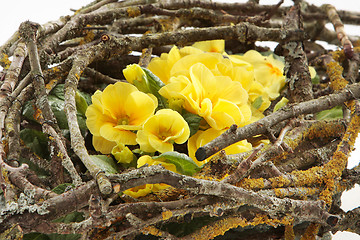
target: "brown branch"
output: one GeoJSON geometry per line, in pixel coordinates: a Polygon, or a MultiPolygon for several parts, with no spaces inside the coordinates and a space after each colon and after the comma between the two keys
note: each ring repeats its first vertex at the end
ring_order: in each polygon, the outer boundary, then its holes
{"type": "Polygon", "coordinates": [[[342,217],[339,222],[339,225],[337,226],[335,231],[347,231],[355,233],[360,234],[360,231],[358,227],[360,219],[360,209],[359,207],[345,213],[342,217]]]}
{"type": "Polygon", "coordinates": [[[345,34],[344,26],[337,12],[336,11],[335,7],[329,4],[326,4],[321,7],[326,10],[326,12],[330,21],[331,21],[334,27],[337,34],[338,39],[343,47],[344,49],[345,54],[348,59],[352,58],[354,54],[353,46],[346,33],[345,34]]]}
{"type": "Polygon", "coordinates": [[[169,171],[158,165],[152,165],[154,166],[140,168],[120,175],[108,175],[112,182],[119,183],[122,191],[133,187],[145,184],[164,183],[182,189],[187,190],[195,194],[211,195],[228,199],[255,207],[270,214],[275,216],[281,213],[290,215],[302,221],[310,221],[324,224],[328,219],[333,217],[323,210],[323,205],[319,202],[294,200],[290,199],[280,199],[264,196],[251,191],[236,187],[232,185],[219,182],[200,179],[182,175],[169,171]],[[289,206],[284,210],[283,205],[289,206]]]}
{"type": "Polygon", "coordinates": [[[88,201],[91,194],[99,194],[95,181],[91,181],[77,188],[56,196],[37,204],[32,204],[33,199],[23,196],[23,200],[31,202],[14,203],[12,207],[4,211],[0,212],[0,230],[1,232],[8,228],[14,224],[18,224],[21,226],[25,233],[36,231],[42,232],[42,228],[47,225],[47,223],[51,221],[74,211],[77,211],[88,205],[88,201]]]}
{"type": "Polygon", "coordinates": [[[98,71],[95,70],[91,68],[87,67],[88,68],[85,68],[84,72],[87,76],[97,79],[95,80],[100,80],[102,82],[109,84],[113,84],[119,81],[123,81],[122,80],[113,78],[103,74],[98,71]]]}
{"type": "Polygon", "coordinates": [[[219,39],[223,39],[227,40],[232,39],[236,39],[241,42],[266,41],[293,41],[306,39],[302,31],[295,30],[284,31],[281,29],[272,29],[260,27],[244,22],[245,23],[240,23],[233,26],[226,26],[203,28],[181,30],[172,32],[167,32],[156,34],[148,34],[141,37],[131,37],[127,36],[123,37],[118,37],[110,40],[114,41],[115,46],[113,46],[115,51],[110,52],[112,55],[123,54],[133,50],[140,51],[144,48],[173,44],[181,45],[186,45],[197,41],[201,41],[219,39]]]}
{"type": "Polygon", "coordinates": [[[236,170],[230,175],[221,181],[221,182],[231,184],[233,184],[242,179],[247,171],[251,168],[253,159],[254,159],[259,151],[263,148],[264,144],[259,145],[261,146],[256,147],[249,157],[243,161],[239,163],[239,164],[236,170]]]}
{"type": "Polygon", "coordinates": [[[7,160],[11,166],[16,166],[17,162],[20,157],[20,140],[19,142],[20,137],[19,135],[20,131],[20,127],[21,109],[23,105],[30,97],[34,90],[31,84],[22,91],[13,103],[5,120],[5,128],[7,133],[8,139],[8,146],[9,148],[7,156],[7,160]]]}
{"type": "Polygon", "coordinates": [[[26,46],[24,42],[19,42],[14,52],[14,58],[8,70],[7,71],[3,84],[2,84],[0,89],[1,93],[1,95],[8,96],[11,94],[15,87],[18,81],[19,75],[24,61],[27,54],[27,50],[26,46]]]}
{"type": "MultiPolygon", "coordinates": [[[[285,62],[285,66],[284,71],[287,79],[286,80],[289,84],[289,92],[290,102],[298,102],[307,101],[313,99],[312,84],[308,65],[306,55],[304,52],[304,46],[303,42],[297,41],[289,41],[282,46],[284,50],[285,62]]],[[[285,30],[303,30],[300,7],[299,3],[296,6],[292,7],[285,18],[283,26],[285,30]]]]}
{"type": "Polygon", "coordinates": [[[110,194],[112,190],[111,184],[101,169],[93,163],[85,146],[85,142],[80,130],[77,118],[76,104],[75,97],[77,89],[78,82],[81,75],[84,70],[94,59],[103,57],[106,53],[103,48],[103,44],[98,44],[86,51],[82,51],[77,54],[74,61],[71,69],[66,80],[65,87],[65,111],[68,122],[71,138],[71,145],[74,151],[89,171],[92,177],[97,180],[101,193],[106,194],[110,194]]]}
{"type": "MultiPolygon", "coordinates": [[[[22,37],[26,42],[29,52],[29,56],[31,68],[31,73],[32,75],[36,98],[36,104],[40,111],[38,113],[38,119],[40,123],[44,132],[52,136],[52,141],[50,141],[57,150],[61,155],[62,164],[69,173],[72,178],[73,182],[76,186],[82,183],[81,177],[78,174],[70,158],[67,153],[65,145],[65,141],[61,134],[61,131],[58,125],[54,114],[47,99],[47,95],[45,87],[44,78],[41,68],[36,44],[35,41],[35,37],[36,31],[39,26],[38,24],[27,21],[27,22],[22,23],[19,30],[22,37]]],[[[58,178],[61,176],[61,172],[62,168],[57,164],[57,158],[55,157],[53,172],[56,173],[54,177],[58,178]]],[[[56,156],[58,155],[55,151],[52,156],[56,156]]]]}
{"type": "Polygon", "coordinates": [[[321,97],[313,100],[307,101],[292,105],[287,106],[263,118],[256,122],[237,129],[236,131],[227,131],[210,142],[199,148],[196,152],[196,157],[200,162],[224,148],[232,144],[255,135],[264,134],[266,133],[267,129],[276,124],[287,119],[293,118],[303,114],[315,113],[324,110],[332,108],[341,104],[349,100],[355,99],[360,97],[360,84],[354,84],[348,86],[343,90],[336,93],[321,97]]]}

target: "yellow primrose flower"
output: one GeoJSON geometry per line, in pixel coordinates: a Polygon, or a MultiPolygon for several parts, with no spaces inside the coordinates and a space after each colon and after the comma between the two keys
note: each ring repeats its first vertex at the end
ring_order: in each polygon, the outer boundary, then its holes
{"type": "Polygon", "coordinates": [[[189,137],[190,131],[189,127],[187,123],[179,113],[173,110],[169,109],[161,109],[153,116],[147,119],[143,126],[143,129],[137,132],[137,137],[136,141],[140,144],[140,149],[146,152],[153,152],[158,151],[162,153],[170,151],[173,151],[173,143],[181,144],[185,142],[189,137]]]}
{"type": "Polygon", "coordinates": [[[217,63],[216,68],[216,69],[211,71],[216,75],[220,75],[229,76],[233,81],[237,81],[241,83],[243,88],[248,92],[255,80],[254,77],[254,70],[252,65],[244,61],[237,59],[235,59],[230,56],[229,55],[229,59],[224,58],[221,62],[217,63]]]}
{"type": "Polygon", "coordinates": [[[117,145],[115,141],[109,141],[101,136],[93,135],[92,142],[93,145],[96,151],[98,151],[104,154],[110,154],[113,148],[117,145]]]}
{"type": "Polygon", "coordinates": [[[175,46],[171,49],[169,53],[162,53],[160,57],[153,58],[150,62],[147,68],[153,73],[157,76],[166,84],[169,82],[170,77],[181,74],[187,74],[190,68],[194,63],[201,62],[205,65],[211,70],[213,69],[217,62],[221,61],[223,59],[223,55],[225,43],[224,40],[213,40],[211,41],[207,41],[195,43],[193,46],[188,46],[180,49],[175,46]],[[179,59],[181,61],[178,63],[179,59]]]}
{"type": "MultiPolygon", "coordinates": [[[[196,160],[195,154],[196,150],[200,147],[204,145],[217,137],[222,134],[225,130],[217,130],[213,128],[211,128],[204,131],[200,130],[189,139],[188,144],[188,148],[189,156],[195,161],[198,166],[200,166],[204,164],[210,160],[212,156],[211,156],[205,160],[200,162],[196,160]]],[[[252,145],[246,140],[242,140],[242,141],[236,143],[225,148],[226,154],[235,154],[248,151],[252,149],[252,145]]]]}
{"type": "Polygon", "coordinates": [[[170,51],[169,53],[162,53],[160,57],[154,58],[151,60],[147,68],[154,74],[158,77],[160,78],[160,80],[166,84],[170,78],[170,72],[174,64],[181,58],[179,50],[175,45],[170,51]]]}
{"type": "Polygon", "coordinates": [[[285,85],[285,76],[283,75],[284,63],[280,61],[275,59],[272,54],[268,56],[264,56],[255,50],[251,50],[247,52],[242,56],[236,55],[230,55],[232,60],[236,59],[245,61],[253,65],[254,71],[255,80],[261,84],[271,100],[273,100],[279,96],[280,89],[285,85]]]}
{"type": "Polygon", "coordinates": [[[134,84],[135,81],[142,82],[144,77],[146,75],[142,68],[137,64],[129,64],[131,65],[127,65],[127,66],[123,71],[124,76],[129,83],[134,84]]]}
{"type": "Polygon", "coordinates": [[[148,88],[146,76],[146,74],[142,68],[137,64],[130,64],[123,70],[123,74],[127,81],[137,87],[138,89],[139,90],[145,93],[149,93],[150,91],[148,88]]]}
{"type": "Polygon", "coordinates": [[[120,143],[113,147],[111,153],[119,163],[126,163],[128,164],[133,161],[134,157],[134,155],[130,149],[123,144],[121,143],[120,143]]]}
{"type": "MultiPolygon", "coordinates": [[[[134,86],[128,83],[118,82],[117,83],[108,85],[103,92],[97,91],[92,97],[92,102],[93,104],[88,107],[86,113],[86,123],[88,128],[93,135],[102,137],[114,145],[114,143],[121,143],[127,145],[136,145],[136,134],[132,131],[141,129],[143,124],[147,118],[153,115],[157,105],[157,101],[155,97],[141,92],[134,86]]],[[[102,146],[104,149],[109,147],[102,146]]]]}
{"type": "Polygon", "coordinates": [[[214,52],[223,53],[224,51],[225,44],[225,40],[212,40],[208,41],[202,41],[194,43],[192,46],[193,47],[200,49],[206,52],[214,52]]]}
{"type": "Polygon", "coordinates": [[[232,81],[230,77],[226,76],[215,76],[203,63],[195,63],[189,70],[190,79],[183,75],[176,77],[172,77],[169,83],[160,89],[159,93],[167,99],[184,99],[184,108],[188,111],[204,118],[210,126],[218,130],[224,129],[235,123],[239,125],[248,120],[248,115],[249,111],[244,115],[238,106],[246,106],[248,99],[248,94],[242,87],[241,83],[236,81],[232,81]]]}
{"type": "MultiPolygon", "coordinates": [[[[152,192],[156,192],[162,189],[168,188],[170,186],[169,185],[161,183],[159,184],[147,184],[140,186],[139,186],[125,190],[123,193],[132,197],[135,198],[143,197],[152,192]]],[[[161,158],[153,159],[149,156],[148,155],[144,155],[138,159],[137,165],[137,169],[146,164],[150,166],[152,165],[156,165],[160,164],[165,168],[171,171],[176,172],[176,166],[173,164],[164,162],[164,159],[161,158]]]]}

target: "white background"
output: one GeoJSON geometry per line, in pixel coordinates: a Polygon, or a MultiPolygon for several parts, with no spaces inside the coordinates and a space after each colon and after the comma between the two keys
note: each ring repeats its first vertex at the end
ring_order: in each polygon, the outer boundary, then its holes
{"type": "MultiPolygon", "coordinates": [[[[49,21],[56,20],[61,16],[70,15],[74,13],[69,9],[77,9],[88,4],[92,0],[15,0],[11,1],[7,0],[1,0],[0,5],[1,9],[0,18],[0,45],[2,45],[17,29],[21,22],[28,20],[42,24],[43,24],[49,21]]],[[[323,1],[319,0],[309,0],[309,2],[319,6],[324,3],[328,3],[333,5],[338,9],[360,12],[360,1],[356,0],[327,0],[323,1]]],[[[346,211],[354,208],[360,206],[360,190],[357,185],[357,188],[343,194],[342,201],[342,208],[346,211]]],[[[359,151],[354,151],[349,161],[348,168],[351,168],[359,164],[360,157],[360,137],[354,146],[359,148],[359,151]]],[[[333,239],[360,239],[360,236],[347,232],[339,232],[334,235],[333,239]]],[[[344,30],[349,34],[360,35],[360,28],[346,25],[344,30]]],[[[260,4],[275,4],[279,1],[269,0],[260,0],[260,4]]],[[[288,0],[285,0],[285,5],[292,5],[292,1],[288,0]]],[[[246,1],[227,0],[229,1],[223,0],[225,2],[244,2],[246,1]]]]}

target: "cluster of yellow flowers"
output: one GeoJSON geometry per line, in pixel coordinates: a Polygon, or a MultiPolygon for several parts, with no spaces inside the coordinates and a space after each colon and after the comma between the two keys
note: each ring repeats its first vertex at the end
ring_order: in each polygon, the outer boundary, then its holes
{"type": "MultiPolygon", "coordinates": [[[[141,156],[137,161],[137,168],[146,165],[161,164],[169,170],[176,171],[175,165],[160,157],[153,158],[155,152],[163,153],[174,151],[174,144],[182,144],[187,141],[188,156],[200,167],[204,162],[198,162],[195,157],[195,151],[200,147],[218,136],[234,123],[241,127],[263,117],[262,112],[269,107],[271,101],[278,97],[280,90],[285,84],[283,73],[284,63],[270,55],[265,57],[256,51],[251,50],[242,55],[229,55],[224,52],[224,40],[216,40],[196,43],[192,46],[181,48],[174,46],[169,53],[164,53],[158,58],[152,59],[147,70],[136,64],[130,65],[122,72],[129,83],[119,82],[108,86],[102,91],[97,91],[92,97],[92,103],[86,111],[87,125],[93,136],[93,142],[94,148],[104,154],[111,154],[121,163],[131,163],[135,158],[133,153],[127,146],[132,145],[139,145],[141,156]],[[190,136],[191,129],[183,116],[184,112],[199,116],[202,120],[198,125],[194,134],[190,136]],[[161,80],[149,82],[148,70],[161,80]]],[[[148,184],[124,192],[136,198],[167,186],[157,184],[148,184]]],[[[245,140],[224,149],[228,155],[251,150],[252,145],[245,140]]]]}

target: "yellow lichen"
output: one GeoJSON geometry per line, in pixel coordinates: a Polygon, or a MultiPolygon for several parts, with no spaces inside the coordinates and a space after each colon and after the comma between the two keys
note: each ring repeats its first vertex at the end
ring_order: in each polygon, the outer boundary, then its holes
{"type": "Polygon", "coordinates": [[[342,76],[343,70],[343,69],[338,62],[331,62],[326,65],[327,73],[331,81],[331,83],[330,87],[334,90],[340,90],[344,88],[348,83],[348,81],[342,76]]]}
{"type": "Polygon", "coordinates": [[[49,81],[45,86],[45,87],[47,90],[51,90],[55,87],[58,82],[58,80],[57,79],[53,79],[49,81]]]}
{"type": "Polygon", "coordinates": [[[246,178],[242,180],[237,184],[235,184],[239,187],[240,187],[251,190],[254,189],[263,189],[264,187],[264,179],[262,178],[254,179],[250,179],[246,178]]]}
{"type": "Polygon", "coordinates": [[[140,9],[138,8],[140,7],[129,7],[128,6],[127,11],[128,16],[134,18],[132,17],[136,17],[140,15],[141,13],[140,9]]]}
{"type": "Polygon", "coordinates": [[[0,60],[0,62],[4,64],[4,66],[5,64],[4,69],[8,69],[10,67],[11,61],[9,60],[9,56],[7,54],[3,53],[1,53],[0,60]]]}
{"type": "Polygon", "coordinates": [[[162,211],[162,216],[163,220],[167,220],[171,218],[173,215],[172,211],[164,211],[163,213],[162,211]]]}
{"type": "Polygon", "coordinates": [[[288,216],[278,219],[273,219],[268,217],[268,215],[261,214],[257,214],[253,219],[249,220],[243,217],[239,216],[235,216],[227,217],[213,223],[207,225],[202,228],[198,231],[191,235],[190,239],[195,239],[199,240],[206,239],[212,239],[218,236],[225,234],[228,230],[239,227],[256,226],[264,224],[274,227],[277,227],[281,225],[289,225],[293,224],[293,218],[288,216]]]}
{"type": "Polygon", "coordinates": [[[288,186],[290,184],[290,180],[287,178],[283,176],[278,176],[280,177],[272,178],[271,179],[272,187],[281,187],[288,186]]]}
{"type": "Polygon", "coordinates": [[[163,235],[161,231],[160,230],[153,226],[147,226],[143,228],[142,227],[141,231],[143,234],[147,235],[151,234],[150,235],[161,237],[163,235]]]}
{"type": "MultiPolygon", "coordinates": [[[[95,35],[94,31],[90,30],[85,30],[85,36],[81,39],[79,44],[81,45],[84,44],[88,43],[93,41],[95,37],[95,35]]],[[[91,27],[91,25],[87,25],[86,27],[91,27]]]]}

